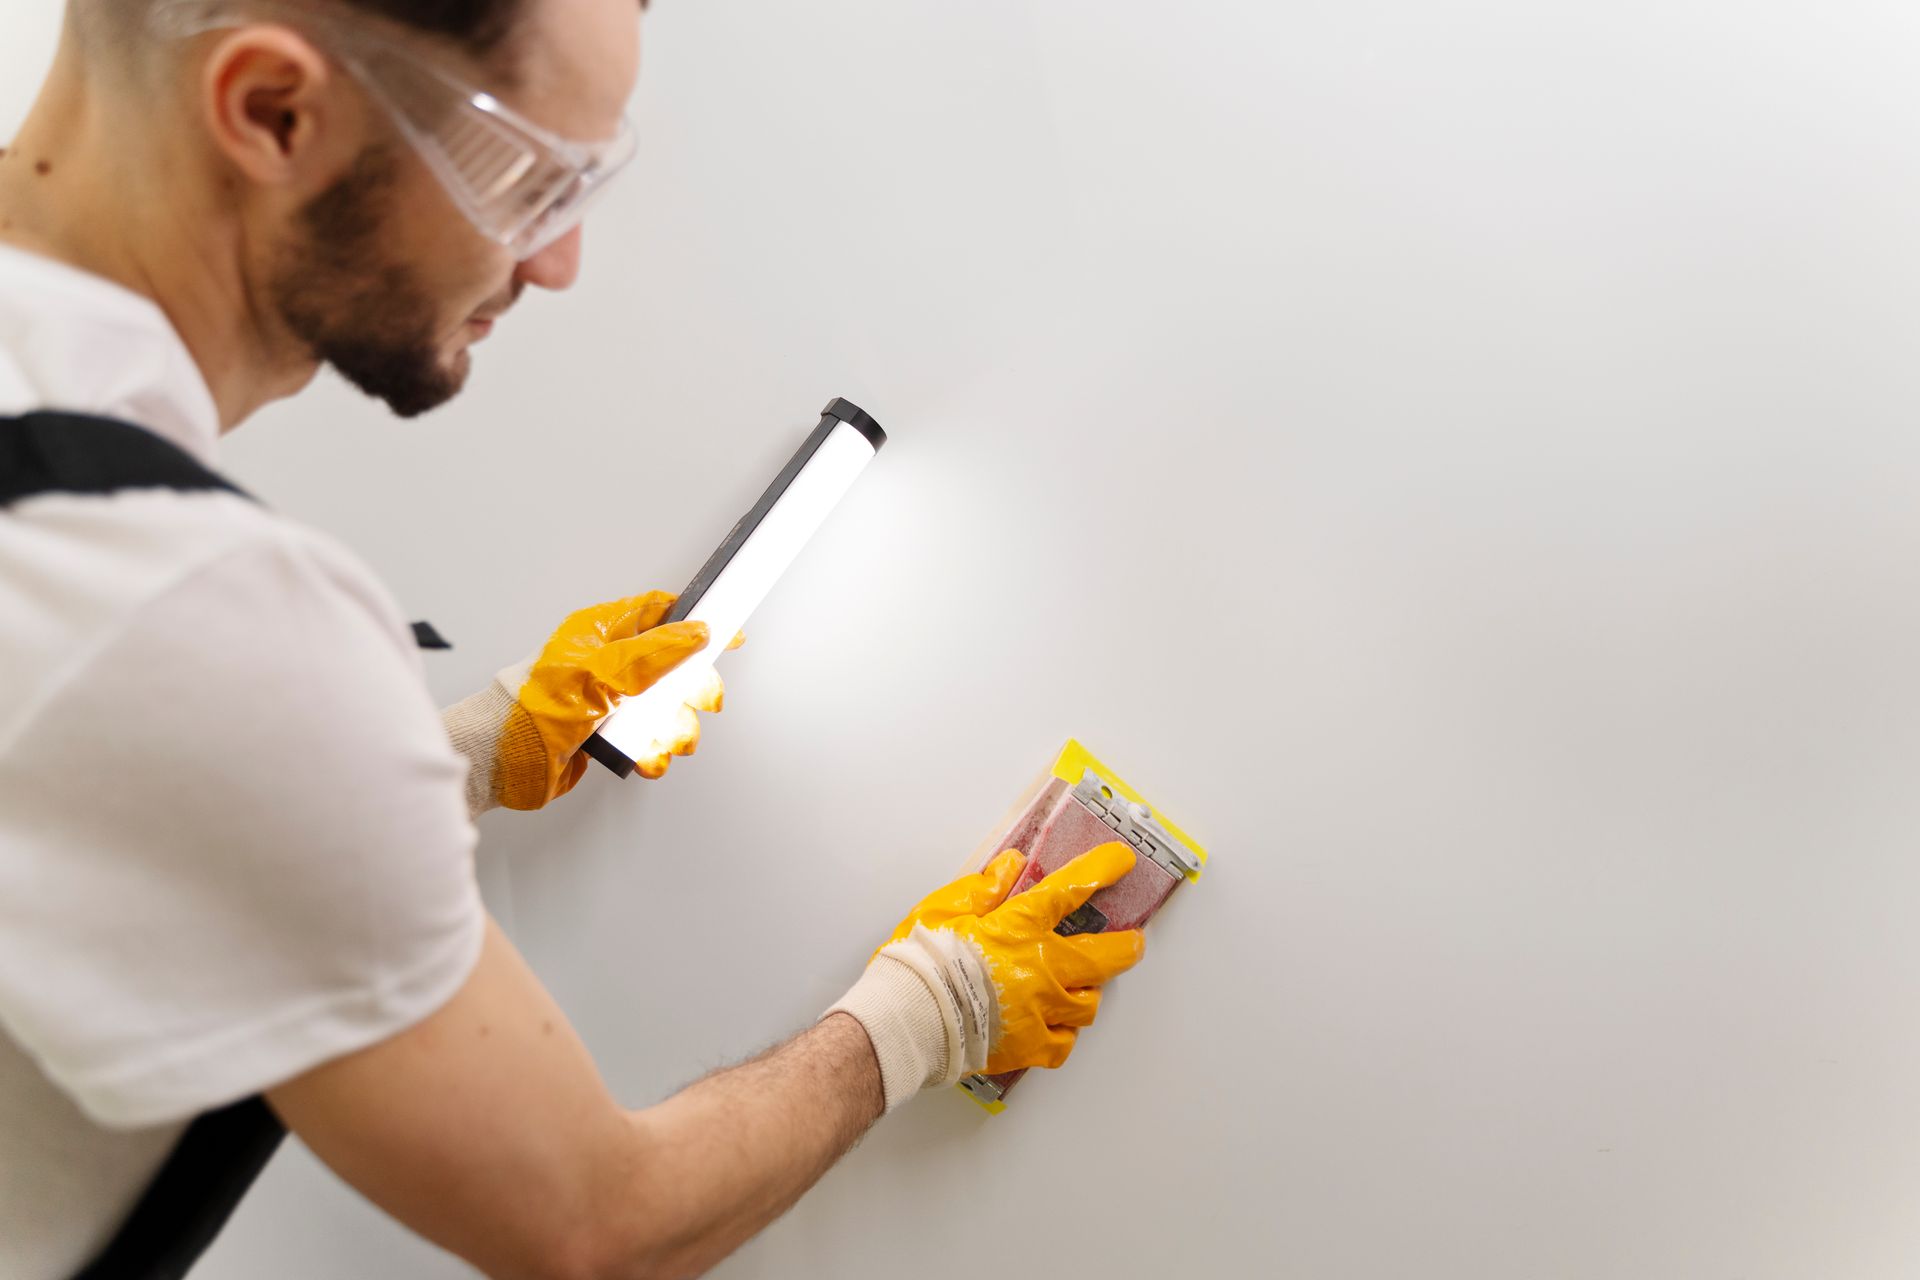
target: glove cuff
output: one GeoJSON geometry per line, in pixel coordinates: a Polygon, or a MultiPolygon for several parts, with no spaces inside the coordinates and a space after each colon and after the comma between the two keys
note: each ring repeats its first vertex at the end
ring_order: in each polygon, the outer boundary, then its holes
{"type": "Polygon", "coordinates": [[[822,1017],[843,1011],[856,1019],[865,1028],[879,1064],[887,1113],[946,1073],[948,1033],[940,1004],[918,973],[906,963],[884,954],[875,957],[857,984],[822,1017]]]}
{"type": "Polygon", "coordinates": [[[518,704],[495,680],[476,693],[442,711],[442,718],[452,745],[470,762],[466,793],[470,816],[475,818],[499,805],[496,773],[502,732],[509,715],[518,704]]]}
{"type": "Polygon", "coordinates": [[[988,1053],[995,1000],[984,962],[972,944],[947,930],[935,932],[918,925],[907,938],[881,949],[861,979],[826,1015],[845,1011],[865,1027],[880,1067],[887,1111],[891,1111],[926,1087],[956,1083],[965,1074],[983,1069],[988,1053]]]}

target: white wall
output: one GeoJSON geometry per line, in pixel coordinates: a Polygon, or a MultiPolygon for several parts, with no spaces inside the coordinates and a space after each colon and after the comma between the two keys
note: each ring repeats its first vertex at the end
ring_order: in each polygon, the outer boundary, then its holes
{"type": "MultiPolygon", "coordinates": [[[[808,1021],[913,898],[945,877],[1068,733],[1083,736],[1217,851],[1210,879],[1177,902],[1066,1072],[1029,1082],[1004,1118],[937,1095],[889,1121],[795,1212],[718,1273],[728,1277],[1223,1276],[1910,1277],[1920,1265],[1920,943],[1920,785],[1920,376],[1920,16],[1892,0],[1147,3],[1143,0],[845,0],[797,5],[669,1],[650,20],[641,166],[593,225],[588,276],[571,298],[532,299],[485,349],[471,395],[426,423],[400,426],[332,386],[267,416],[232,443],[234,471],[281,507],[341,532],[461,647],[433,664],[440,694],[465,693],[579,603],[685,579],[829,396],[851,396],[893,429],[895,443],[759,617],[703,754],[658,787],[592,778],[552,814],[487,819],[487,889],[627,1100],[641,1104],[808,1021]]],[[[463,1275],[290,1151],[204,1267],[208,1279],[463,1275]]],[[[9,108],[51,21],[13,8],[3,21],[9,108]]]]}

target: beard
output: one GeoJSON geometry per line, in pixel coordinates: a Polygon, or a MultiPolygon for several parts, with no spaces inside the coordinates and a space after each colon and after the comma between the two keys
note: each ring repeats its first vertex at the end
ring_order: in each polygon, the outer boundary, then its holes
{"type": "Polygon", "coordinates": [[[389,221],[398,166],[390,147],[370,146],[340,180],[301,210],[293,236],[283,248],[270,281],[271,299],[285,324],[316,361],[329,365],[365,394],[382,400],[401,418],[414,418],[446,403],[462,390],[472,366],[467,351],[447,361],[440,355],[435,302],[409,265],[385,257],[380,234],[389,221]]]}

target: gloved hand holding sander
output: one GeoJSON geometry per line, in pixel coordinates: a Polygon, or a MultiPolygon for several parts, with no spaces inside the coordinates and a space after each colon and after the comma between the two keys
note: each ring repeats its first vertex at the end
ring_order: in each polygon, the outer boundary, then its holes
{"type": "Polygon", "coordinates": [[[880,1066],[886,1107],[889,1112],[924,1088],[952,1084],[971,1073],[1061,1066],[1072,1051],[1079,1030],[1094,1023],[1103,984],[1139,962],[1145,950],[1140,930],[1061,936],[1054,929],[1101,888],[1117,883],[1133,869],[1137,855],[1126,844],[1114,841],[1086,852],[1019,895],[1007,897],[1026,863],[1022,852],[1006,850],[976,874],[966,876],[922,900],[875,954],[861,980],[827,1014],[849,1013],[866,1028],[880,1066]]]}

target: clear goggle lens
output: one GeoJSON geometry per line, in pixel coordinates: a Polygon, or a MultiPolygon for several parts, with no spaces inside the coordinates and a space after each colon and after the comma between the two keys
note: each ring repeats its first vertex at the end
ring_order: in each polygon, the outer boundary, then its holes
{"type": "Polygon", "coordinates": [[[613,140],[589,145],[562,139],[538,129],[485,93],[468,93],[433,70],[410,63],[394,68],[386,58],[378,67],[364,63],[354,68],[475,226],[523,260],[531,257],[579,226],[593,200],[635,155],[635,136],[625,120],[613,140]]]}

